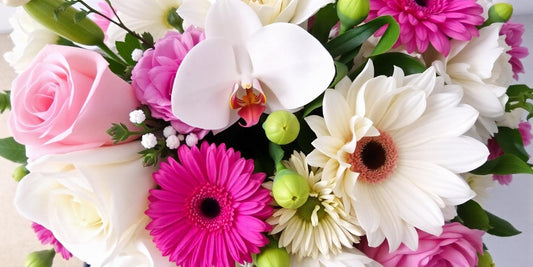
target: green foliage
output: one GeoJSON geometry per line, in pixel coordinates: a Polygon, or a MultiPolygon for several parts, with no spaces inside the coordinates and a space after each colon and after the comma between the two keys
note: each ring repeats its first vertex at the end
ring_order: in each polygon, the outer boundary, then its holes
{"type": "Polygon", "coordinates": [[[146,32],[142,34],[143,41],[142,46],[144,49],[144,50],[155,47],[154,46],[154,41],[153,36],[148,32],[146,32]]]}
{"type": "Polygon", "coordinates": [[[126,36],[124,41],[119,41],[115,42],[116,48],[119,54],[129,65],[133,66],[137,63],[132,59],[132,52],[136,49],[142,49],[142,47],[141,43],[136,37],[131,34],[128,33],[126,36]]]}
{"type": "Polygon", "coordinates": [[[166,148],[165,141],[163,140],[158,140],[158,144],[154,147],[149,149],[145,149],[145,150],[139,152],[143,157],[143,165],[146,166],[153,166],[158,164],[159,160],[159,159],[164,158],[169,155],[168,154],[169,150],[167,149],[166,148]]]}
{"type": "Polygon", "coordinates": [[[426,69],[425,65],[421,63],[418,59],[403,53],[392,52],[378,55],[371,57],[374,64],[374,68],[375,76],[382,75],[390,76],[393,74],[394,66],[400,67],[404,71],[405,75],[409,75],[417,73],[423,73],[426,69]]]}
{"type": "Polygon", "coordinates": [[[453,220],[460,222],[464,225],[472,229],[477,229],[485,231],[492,235],[504,237],[507,236],[513,236],[522,233],[515,228],[512,224],[503,219],[484,210],[478,203],[473,200],[470,200],[458,206],[457,209],[458,216],[453,220]]]}
{"type": "Polygon", "coordinates": [[[527,100],[533,100],[533,89],[523,84],[519,85],[512,85],[508,88],[507,93],[509,99],[506,105],[506,111],[508,112],[517,108],[521,108],[525,109],[529,113],[527,117],[528,121],[533,115],[533,104],[527,100]]]}
{"type": "Polygon", "coordinates": [[[506,127],[499,127],[498,132],[494,136],[498,144],[504,153],[512,154],[520,158],[522,161],[527,162],[529,158],[528,154],[524,148],[522,137],[518,129],[513,129],[506,127]]]}
{"type": "Polygon", "coordinates": [[[10,98],[10,91],[7,91],[0,93],[0,113],[2,113],[7,109],[11,109],[10,98]]]}
{"type": "Polygon", "coordinates": [[[174,8],[172,8],[168,11],[167,16],[166,20],[168,22],[167,23],[173,27],[181,33],[185,32],[184,31],[182,24],[183,24],[183,19],[178,15],[176,11],[178,9],[174,8]]]}
{"type": "Polygon", "coordinates": [[[315,17],[315,20],[311,29],[311,34],[318,40],[323,44],[327,42],[328,40],[331,29],[339,20],[336,11],[335,4],[332,3],[327,5],[318,11],[315,17]]]}
{"type": "Polygon", "coordinates": [[[113,122],[112,127],[110,127],[106,132],[107,134],[111,136],[113,141],[114,141],[113,144],[116,144],[124,141],[131,137],[134,133],[129,130],[127,126],[123,123],[118,124],[113,122]]]}
{"type": "Polygon", "coordinates": [[[0,139],[0,156],[4,158],[13,162],[24,164],[28,162],[27,161],[26,153],[24,145],[20,144],[19,143],[15,141],[13,137],[7,137],[9,138],[0,139]]]}
{"type": "Polygon", "coordinates": [[[500,175],[513,174],[520,173],[533,174],[533,171],[531,167],[517,156],[512,154],[505,154],[501,156],[487,162],[475,170],[470,172],[477,175],[496,174],[500,175]]]}

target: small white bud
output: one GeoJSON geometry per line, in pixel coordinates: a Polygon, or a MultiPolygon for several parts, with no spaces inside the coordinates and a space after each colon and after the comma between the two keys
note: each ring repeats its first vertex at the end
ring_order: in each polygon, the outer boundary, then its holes
{"type": "Polygon", "coordinates": [[[166,127],[165,127],[163,131],[163,134],[167,139],[169,136],[176,135],[177,132],[176,131],[172,126],[168,126],[166,127]]]}
{"type": "Polygon", "coordinates": [[[186,136],[185,141],[188,147],[196,146],[198,142],[198,138],[195,133],[191,133],[186,136]]]}
{"type": "Polygon", "coordinates": [[[142,138],[141,142],[142,146],[146,148],[146,149],[150,149],[156,146],[157,144],[157,140],[156,136],[152,133],[147,133],[142,136],[142,138]]]}
{"type": "Polygon", "coordinates": [[[134,49],[131,54],[132,60],[137,61],[142,58],[143,54],[143,51],[140,49],[134,49]]]}
{"type": "Polygon", "coordinates": [[[182,134],[178,134],[180,135],[177,135],[179,140],[182,141],[183,141],[185,140],[185,136],[182,134]]]}
{"type": "Polygon", "coordinates": [[[145,121],[146,117],[146,116],[143,111],[139,109],[140,110],[135,110],[129,113],[130,120],[132,123],[139,124],[145,121]]]}
{"type": "Polygon", "coordinates": [[[179,147],[180,143],[180,141],[176,135],[171,135],[167,137],[166,142],[166,146],[170,149],[177,149],[179,147]]]}

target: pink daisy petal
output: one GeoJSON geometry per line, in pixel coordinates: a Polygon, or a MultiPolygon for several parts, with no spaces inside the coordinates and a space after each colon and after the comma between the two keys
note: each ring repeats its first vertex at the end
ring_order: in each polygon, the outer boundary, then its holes
{"type": "Polygon", "coordinates": [[[512,67],[513,73],[514,73],[513,78],[518,81],[518,73],[524,73],[524,69],[521,59],[526,57],[529,53],[527,48],[521,46],[522,42],[522,36],[524,32],[524,25],[519,23],[515,23],[508,21],[501,26],[500,35],[505,35],[506,44],[512,48],[506,52],[512,57],[509,61],[512,67]]]}
{"type": "Polygon", "coordinates": [[[73,255],[56,239],[51,231],[39,224],[33,222],[32,227],[38,238],[43,245],[51,244],[56,252],[57,253],[61,254],[62,257],[67,260],[71,258],[73,255]]]}
{"type": "Polygon", "coordinates": [[[371,0],[370,11],[368,18],[373,19],[379,16],[386,15],[390,15],[394,17],[400,25],[400,37],[396,45],[405,45],[406,50],[410,53],[416,51],[421,53],[427,50],[429,43],[439,52],[446,56],[448,55],[450,49],[449,38],[461,40],[469,40],[473,37],[479,35],[476,26],[483,24],[483,17],[480,16],[483,11],[481,6],[477,4],[475,0],[371,0]]]}
{"type": "Polygon", "coordinates": [[[251,262],[251,253],[259,253],[261,247],[269,242],[264,233],[272,229],[264,220],[272,215],[273,211],[269,204],[272,200],[268,190],[261,187],[265,177],[264,173],[253,174],[253,161],[241,158],[239,153],[226,148],[224,144],[217,146],[203,142],[199,148],[182,146],[178,149],[179,162],[170,157],[167,163],[162,163],[158,172],[154,173],[154,178],[161,188],[150,191],[149,207],[146,213],[152,220],[147,226],[158,249],[173,262],[183,267],[219,267],[232,265],[236,262],[251,262]]]}

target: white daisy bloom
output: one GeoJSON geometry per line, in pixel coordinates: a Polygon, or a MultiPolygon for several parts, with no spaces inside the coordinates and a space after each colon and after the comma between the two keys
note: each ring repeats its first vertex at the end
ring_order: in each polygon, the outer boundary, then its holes
{"type": "Polygon", "coordinates": [[[470,134],[485,143],[497,130],[496,121],[504,115],[506,103],[508,99],[506,93],[507,87],[513,82],[513,75],[512,68],[509,62],[510,55],[506,53],[510,48],[505,44],[505,36],[499,35],[502,23],[495,23],[481,29],[478,36],[467,42],[463,41],[452,40],[450,54],[446,58],[441,55],[432,55],[427,57],[436,57],[432,64],[440,76],[444,77],[446,84],[460,85],[464,93],[462,102],[472,106],[479,112],[479,118],[470,134]]]}
{"type": "MultiPolygon", "coordinates": [[[[141,0],[112,0],[111,2],[116,11],[118,16],[127,27],[133,31],[140,34],[148,32],[154,37],[154,41],[156,41],[165,35],[166,32],[174,29],[167,21],[167,19],[169,12],[175,12],[182,2],[181,0],[153,0],[149,1],[141,0]]],[[[106,33],[108,37],[107,41],[111,44],[113,44],[117,41],[123,41],[127,32],[112,23],[111,23],[106,33]]]]}
{"type": "Polygon", "coordinates": [[[444,221],[442,209],[463,203],[476,195],[458,174],[467,172],[483,164],[490,152],[479,140],[464,135],[472,126],[477,118],[478,112],[468,105],[460,104],[461,90],[455,86],[444,86],[442,79],[436,77],[434,69],[430,68],[423,73],[406,76],[400,68],[395,69],[392,77],[379,76],[374,78],[373,64],[370,60],[363,71],[352,83],[347,77],[337,84],[336,90],[328,89],[325,93],[323,104],[324,117],[310,116],[305,119],[318,138],[311,143],[316,148],[306,157],[309,165],[323,168],[323,179],[335,180],[336,185],[333,193],[342,198],[345,208],[355,213],[360,225],[366,232],[370,246],[379,246],[386,238],[392,252],[402,243],[415,250],[419,244],[415,228],[438,236],[441,232],[444,221]]]}
{"type": "Polygon", "coordinates": [[[21,8],[17,8],[15,13],[9,20],[9,24],[13,27],[13,31],[9,35],[14,45],[13,49],[4,54],[4,58],[17,73],[23,72],[33,61],[33,60],[42,48],[48,44],[55,44],[59,39],[58,35],[36,21],[21,8]]]}
{"type": "Polygon", "coordinates": [[[363,253],[355,248],[346,248],[341,251],[343,252],[331,257],[320,256],[318,259],[309,258],[299,259],[294,256],[291,259],[291,266],[294,267],[360,267],[381,267],[381,264],[368,257],[363,253]]]}
{"type": "Polygon", "coordinates": [[[342,202],[333,193],[333,185],[332,181],[322,180],[322,170],[317,168],[309,168],[306,161],[305,156],[302,152],[295,152],[288,161],[282,163],[289,169],[297,173],[306,179],[310,190],[310,194],[306,203],[298,209],[293,209],[281,208],[274,213],[272,217],[266,221],[275,227],[271,233],[274,234],[281,233],[278,243],[280,247],[285,247],[289,253],[296,254],[299,258],[310,257],[315,259],[321,255],[327,257],[331,254],[338,254],[342,252],[343,247],[351,248],[354,243],[359,241],[359,238],[363,233],[357,223],[357,219],[345,212],[342,202]]]}

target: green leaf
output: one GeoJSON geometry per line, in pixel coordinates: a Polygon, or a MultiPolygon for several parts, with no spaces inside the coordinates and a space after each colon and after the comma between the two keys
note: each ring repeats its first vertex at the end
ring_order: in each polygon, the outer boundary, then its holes
{"type": "Polygon", "coordinates": [[[185,32],[184,31],[182,24],[183,24],[183,20],[178,14],[176,11],[178,9],[174,8],[172,8],[168,11],[166,19],[167,23],[173,27],[181,33],[185,32]]]}
{"type": "Polygon", "coordinates": [[[321,107],[323,103],[323,94],[320,95],[320,96],[316,98],[305,106],[305,108],[302,117],[306,117],[307,116],[316,109],[321,107]]]}
{"type": "Polygon", "coordinates": [[[533,169],[528,164],[518,157],[512,154],[505,154],[501,156],[492,160],[488,161],[485,164],[470,172],[477,175],[496,174],[500,175],[513,174],[520,173],[533,174],[533,169]]]}
{"type": "Polygon", "coordinates": [[[131,135],[131,133],[126,125],[122,123],[118,124],[113,122],[112,127],[111,127],[105,132],[112,137],[113,143],[114,144],[127,140],[131,135]]]}
{"type": "Polygon", "coordinates": [[[513,110],[517,108],[521,108],[525,109],[529,113],[527,117],[528,121],[533,115],[533,104],[528,100],[533,100],[533,89],[523,84],[517,85],[511,85],[507,90],[507,94],[509,98],[506,104],[506,111],[508,112],[513,110]]]}
{"type": "Polygon", "coordinates": [[[394,66],[398,66],[404,71],[405,75],[407,75],[424,72],[426,69],[425,65],[415,58],[406,54],[402,53],[393,52],[391,53],[387,53],[371,57],[374,65],[375,76],[382,75],[390,76],[393,74],[394,66]]]}
{"type": "Polygon", "coordinates": [[[330,88],[333,87],[348,74],[348,68],[346,65],[336,61],[334,63],[336,70],[336,74],[334,79],[331,85],[330,84],[330,88]]]}
{"type": "Polygon", "coordinates": [[[11,109],[10,98],[10,91],[5,91],[1,93],[0,94],[0,113],[2,113],[7,109],[11,109]]]}
{"type": "Polygon", "coordinates": [[[529,158],[528,154],[524,148],[522,137],[518,129],[513,129],[506,127],[498,127],[498,133],[495,134],[495,138],[498,144],[504,153],[509,153],[514,155],[518,157],[525,162],[527,162],[529,158]]]}
{"type": "Polygon", "coordinates": [[[6,159],[17,163],[26,164],[27,160],[26,153],[24,145],[20,144],[19,143],[15,141],[13,137],[7,137],[9,138],[0,139],[0,156],[6,159]]]}
{"type": "Polygon", "coordinates": [[[521,231],[517,230],[512,224],[505,220],[501,218],[486,211],[487,216],[488,214],[489,221],[491,228],[487,232],[492,235],[504,237],[517,235],[521,233],[521,231]]]}
{"type": "Polygon", "coordinates": [[[489,218],[487,214],[481,207],[478,203],[472,200],[470,200],[462,204],[457,207],[457,212],[464,225],[472,229],[477,229],[481,230],[486,231],[491,228],[489,221],[489,218]]]}
{"type": "Polygon", "coordinates": [[[284,151],[281,147],[281,146],[271,142],[269,144],[269,153],[273,161],[277,164],[281,162],[284,156],[284,151]]]}
{"type": "Polygon", "coordinates": [[[154,40],[152,35],[148,32],[144,32],[142,35],[142,38],[148,43],[144,43],[143,41],[142,45],[145,50],[154,47],[154,40]]]}
{"type": "Polygon", "coordinates": [[[388,16],[382,16],[375,19],[353,29],[346,31],[344,34],[340,35],[329,42],[325,46],[326,48],[334,58],[351,52],[358,48],[372,35],[384,25],[389,25],[385,33],[381,38],[372,54],[370,55],[374,56],[388,51],[395,43],[399,35],[399,26],[395,20],[391,16],[387,15],[388,16]]]}
{"type": "Polygon", "coordinates": [[[118,41],[115,43],[117,51],[122,58],[125,59],[128,64],[133,66],[137,63],[132,59],[132,52],[136,49],[142,49],[142,47],[140,41],[131,34],[128,33],[126,36],[124,41],[118,41]]]}
{"type": "Polygon", "coordinates": [[[328,40],[331,29],[339,20],[336,11],[335,4],[331,3],[319,10],[315,16],[315,20],[312,27],[311,32],[312,35],[323,44],[327,42],[328,40]]]}

